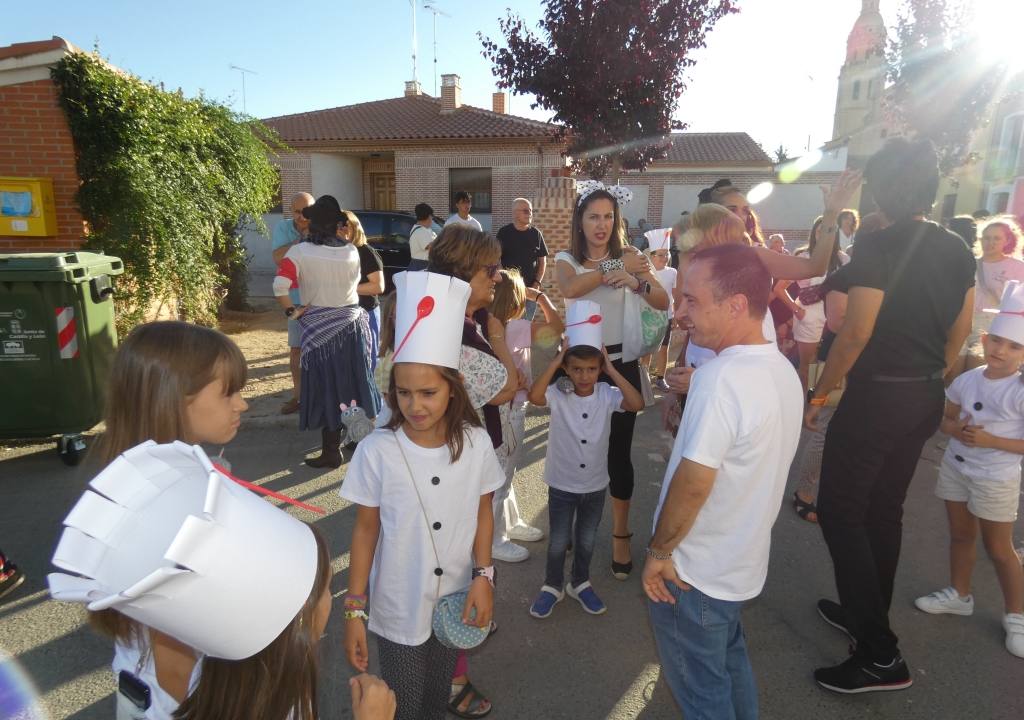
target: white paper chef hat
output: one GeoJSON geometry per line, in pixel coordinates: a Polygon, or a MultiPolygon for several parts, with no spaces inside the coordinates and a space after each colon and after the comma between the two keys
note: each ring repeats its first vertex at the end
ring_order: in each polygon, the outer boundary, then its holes
{"type": "Polygon", "coordinates": [[[1024,344],[1024,283],[1012,280],[1006,283],[998,309],[986,309],[985,312],[998,313],[992,322],[988,332],[1014,342],[1024,344]]]}
{"type": "Polygon", "coordinates": [[[671,236],[672,228],[659,228],[661,229],[650,230],[644,233],[644,235],[648,241],[650,251],[666,250],[670,249],[671,236]]]}
{"type": "Polygon", "coordinates": [[[603,345],[602,338],[602,317],[600,305],[592,301],[576,300],[567,308],[566,317],[566,332],[570,347],[585,345],[601,349],[603,345]]]}
{"type": "Polygon", "coordinates": [[[392,362],[413,362],[459,369],[466,308],[470,293],[470,286],[460,279],[430,272],[401,272],[393,277],[397,294],[395,329],[395,349],[392,362]]]}
{"type": "Polygon", "coordinates": [[[89,610],[114,609],[136,621],[171,636],[205,654],[231,660],[248,658],[268,646],[300,612],[313,588],[318,564],[317,544],[310,527],[217,472],[201,448],[178,442],[161,446],[149,440],[119,456],[95,478],[64,521],[65,528],[53,558],[54,565],[75,575],[54,572],[48,576],[51,595],[58,600],[86,603],[89,610]]]}

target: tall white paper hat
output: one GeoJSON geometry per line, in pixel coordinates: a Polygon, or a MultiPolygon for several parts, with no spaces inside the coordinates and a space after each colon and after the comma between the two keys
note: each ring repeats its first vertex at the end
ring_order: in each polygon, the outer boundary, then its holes
{"type": "Polygon", "coordinates": [[[316,540],[308,526],[217,472],[201,448],[178,442],[162,446],[150,441],[124,452],[90,482],[90,486],[64,521],[65,527],[52,561],[57,567],[75,574],[53,573],[48,576],[51,595],[58,600],[86,603],[89,610],[115,609],[134,620],[173,637],[209,656],[233,660],[250,657],[269,645],[303,608],[314,585],[318,559],[316,540]]]}
{"type": "Polygon", "coordinates": [[[992,321],[988,332],[1024,345],[1024,283],[1012,280],[1006,283],[998,310],[986,308],[985,312],[998,313],[992,321]]]}
{"type": "Polygon", "coordinates": [[[470,293],[469,284],[457,278],[423,271],[398,273],[394,278],[397,295],[395,330],[395,349],[392,362],[413,362],[459,369],[466,308],[470,293]]]}
{"type": "Polygon", "coordinates": [[[645,232],[644,235],[648,241],[649,251],[666,250],[670,249],[671,235],[671,228],[660,228],[645,232]]]}
{"type": "Polygon", "coordinates": [[[602,317],[600,305],[592,301],[576,300],[567,308],[566,317],[566,332],[570,347],[585,345],[601,349],[603,345],[602,336],[602,317]]]}

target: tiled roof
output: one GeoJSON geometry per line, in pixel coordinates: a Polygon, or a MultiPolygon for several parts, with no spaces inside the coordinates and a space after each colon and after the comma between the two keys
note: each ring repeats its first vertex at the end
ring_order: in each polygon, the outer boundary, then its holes
{"type": "Polygon", "coordinates": [[[0,47],[0,60],[11,58],[22,57],[57,49],[63,48],[73,52],[77,49],[65,40],[57,36],[53,36],[50,40],[33,41],[20,43],[15,43],[11,45],[0,47]]]}
{"type": "Polygon", "coordinates": [[[652,164],[691,165],[738,165],[772,165],[772,161],[759,145],[745,132],[724,132],[722,133],[673,133],[671,146],[669,147],[667,157],[657,160],[652,164]]]}
{"type": "Polygon", "coordinates": [[[264,123],[276,130],[286,143],[309,142],[391,141],[437,139],[534,138],[553,135],[559,129],[556,125],[498,113],[464,105],[450,113],[441,113],[441,99],[421,95],[395,98],[265,119],[264,123]]]}

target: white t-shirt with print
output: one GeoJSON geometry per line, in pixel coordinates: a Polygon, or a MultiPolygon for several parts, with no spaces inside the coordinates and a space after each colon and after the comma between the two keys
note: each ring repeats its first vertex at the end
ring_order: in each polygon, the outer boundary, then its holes
{"type": "Polygon", "coordinates": [[[761,593],[767,573],[771,533],[784,494],[788,471],[797,448],[803,413],[801,385],[793,365],[771,344],[730,346],[693,375],[681,424],[666,471],[655,517],[655,527],[677,466],[684,458],[717,471],[713,487],[690,530],[672,553],[674,566],[681,579],[713,598],[730,601],[744,601],[761,593]]]}
{"type": "MultiPolygon", "coordinates": [[[[984,426],[985,432],[998,437],[1024,440],[1024,384],[1019,373],[1000,379],[989,379],[984,376],[985,367],[978,367],[958,376],[946,390],[947,399],[961,407],[961,412],[970,415],[969,424],[984,426]]],[[[1020,479],[1022,455],[992,448],[968,447],[954,437],[950,437],[943,461],[973,479],[1002,482],[1020,479]]]]}
{"type": "Polygon", "coordinates": [[[574,392],[564,393],[554,384],[548,386],[544,396],[551,412],[544,479],[550,487],[567,492],[582,494],[604,489],[609,483],[607,459],[612,412],[622,412],[622,391],[604,382],[597,382],[591,395],[583,397],[574,392]]]}
{"type": "MultiPolygon", "coordinates": [[[[687,345],[684,357],[685,367],[699,368],[717,356],[714,350],[698,345],[690,340],[687,345]]],[[[762,332],[766,340],[776,344],[777,336],[772,316],[770,312],[766,312],[762,326],[762,332]]]]}
{"type": "Polygon", "coordinates": [[[379,508],[381,530],[369,581],[368,630],[396,643],[417,647],[430,637],[432,614],[437,598],[469,587],[480,498],[500,488],[506,481],[489,437],[482,428],[469,428],[460,459],[451,464],[448,447],[424,448],[412,442],[401,429],[396,432],[380,428],[359,443],[339,493],[343,499],[363,506],[379,508]],[[401,450],[411,468],[430,523],[428,527],[401,450]],[[440,562],[435,558],[431,537],[436,545],[440,562]],[[440,566],[443,574],[436,576],[435,569],[440,566]]]}

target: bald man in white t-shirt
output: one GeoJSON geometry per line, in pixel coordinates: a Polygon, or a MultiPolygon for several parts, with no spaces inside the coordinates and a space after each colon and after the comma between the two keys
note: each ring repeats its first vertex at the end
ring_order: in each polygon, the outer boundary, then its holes
{"type": "Polygon", "coordinates": [[[691,340],[717,353],[693,374],[685,410],[666,472],[642,578],[664,675],[686,717],[757,718],[757,689],[747,654],[740,614],[743,602],[760,594],[767,574],[771,530],[780,509],[789,467],[797,448],[803,411],[799,379],[791,364],[764,335],[763,326],[771,284],[770,276],[752,248],[726,244],[698,252],[684,275],[682,295],[691,322],[691,340]]]}

